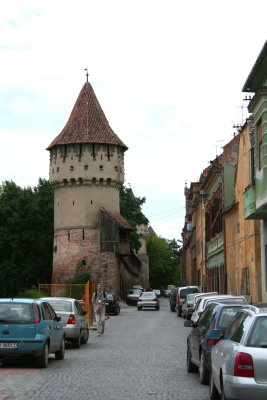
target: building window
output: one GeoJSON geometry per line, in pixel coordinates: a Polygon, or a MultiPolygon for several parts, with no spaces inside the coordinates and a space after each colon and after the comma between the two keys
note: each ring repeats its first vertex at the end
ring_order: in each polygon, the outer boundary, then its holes
{"type": "Polygon", "coordinates": [[[101,166],[100,164],[100,170],[103,170],[104,169],[102,164],[101,166]]]}
{"type": "Polygon", "coordinates": [[[237,223],[237,232],[239,235],[240,231],[240,225],[241,224],[237,223]]]}
{"type": "Polygon", "coordinates": [[[74,170],[74,166],[70,166],[70,171],[73,171],[74,170]]]}
{"type": "Polygon", "coordinates": [[[249,295],[250,293],[250,288],[249,273],[249,269],[250,268],[246,267],[244,269],[243,267],[242,274],[241,291],[242,294],[249,295]]]}
{"type": "Polygon", "coordinates": [[[70,232],[68,230],[68,241],[70,241],[70,232]]]}
{"type": "Polygon", "coordinates": [[[93,142],[92,147],[92,151],[93,159],[95,160],[96,157],[95,152],[95,145],[93,142]]]}
{"type": "Polygon", "coordinates": [[[88,170],[88,165],[84,165],[84,170],[88,170]]]}
{"type": "Polygon", "coordinates": [[[252,147],[249,151],[249,167],[250,181],[250,185],[253,186],[255,185],[255,175],[254,158],[254,147],[252,147]]]}
{"type": "Polygon", "coordinates": [[[58,166],[57,168],[57,172],[59,172],[60,168],[58,166]]]}
{"type": "Polygon", "coordinates": [[[107,146],[107,153],[108,161],[110,161],[110,148],[108,144],[107,146]]]}
{"type": "Polygon", "coordinates": [[[258,160],[259,170],[261,170],[263,165],[262,164],[262,123],[260,120],[258,124],[257,124],[258,142],[258,160]]]}

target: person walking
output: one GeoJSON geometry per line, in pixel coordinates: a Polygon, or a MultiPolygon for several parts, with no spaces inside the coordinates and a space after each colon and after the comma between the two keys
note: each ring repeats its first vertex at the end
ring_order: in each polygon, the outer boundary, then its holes
{"type": "Polygon", "coordinates": [[[97,284],[97,290],[93,295],[92,304],[93,302],[94,308],[96,325],[98,333],[98,337],[104,334],[105,322],[105,305],[106,297],[105,299],[106,294],[105,293],[102,289],[101,284],[97,284]]]}

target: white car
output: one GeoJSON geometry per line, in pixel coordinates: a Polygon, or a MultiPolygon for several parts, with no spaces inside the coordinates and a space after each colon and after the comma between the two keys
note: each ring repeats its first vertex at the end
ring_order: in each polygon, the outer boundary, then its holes
{"type": "Polygon", "coordinates": [[[142,292],[140,296],[137,301],[137,308],[139,311],[145,308],[154,308],[159,311],[160,305],[159,299],[154,291],[149,291],[147,292],[142,292]]]}
{"type": "Polygon", "coordinates": [[[205,309],[207,305],[214,301],[219,302],[224,302],[228,301],[240,303],[245,303],[247,302],[245,297],[243,296],[223,295],[216,295],[212,296],[208,295],[203,297],[198,301],[198,302],[194,311],[191,317],[191,320],[195,323],[197,322],[200,315],[205,309]]]}
{"type": "Polygon", "coordinates": [[[211,355],[210,400],[220,399],[243,400],[250,400],[254,399],[261,400],[266,400],[267,396],[267,309],[261,309],[251,306],[247,306],[236,314],[225,333],[224,337],[220,340],[221,330],[215,330],[208,331],[208,339],[213,340],[219,340],[217,344],[212,348],[211,355]]]}

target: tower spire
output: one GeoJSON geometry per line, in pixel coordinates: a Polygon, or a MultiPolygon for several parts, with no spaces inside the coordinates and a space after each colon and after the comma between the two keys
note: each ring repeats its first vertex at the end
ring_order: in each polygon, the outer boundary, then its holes
{"type": "Polygon", "coordinates": [[[84,70],[86,71],[86,74],[87,84],[88,82],[89,73],[88,75],[88,70],[87,66],[84,70]]]}

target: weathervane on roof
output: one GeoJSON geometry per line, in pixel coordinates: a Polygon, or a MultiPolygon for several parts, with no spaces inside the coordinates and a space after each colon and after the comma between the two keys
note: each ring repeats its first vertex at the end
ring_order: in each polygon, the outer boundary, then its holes
{"type": "Polygon", "coordinates": [[[87,72],[86,73],[87,82],[88,84],[88,79],[89,75],[88,72],[88,68],[83,69],[87,72]]]}

